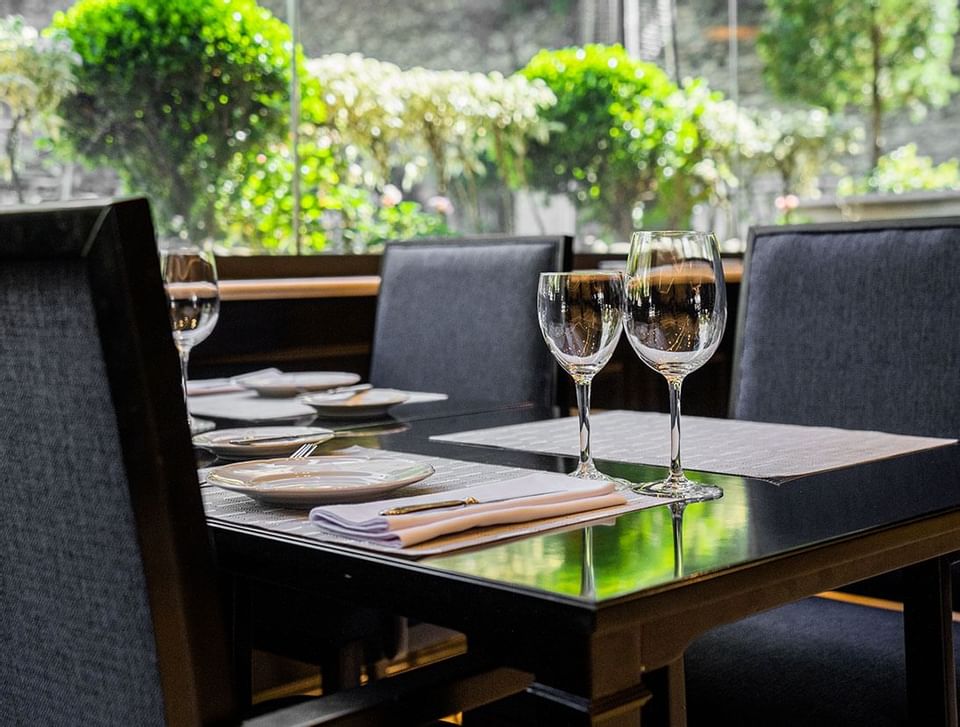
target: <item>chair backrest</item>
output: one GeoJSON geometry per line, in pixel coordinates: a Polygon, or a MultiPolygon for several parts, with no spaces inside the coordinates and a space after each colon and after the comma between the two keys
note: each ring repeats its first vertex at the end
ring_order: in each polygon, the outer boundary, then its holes
{"type": "Polygon", "coordinates": [[[731,416],[744,419],[954,437],[960,435],[960,217],[760,228],[750,232],[741,296],[731,398],[731,416]]]}
{"type": "Polygon", "coordinates": [[[509,237],[420,240],[387,244],[381,266],[382,282],[377,305],[370,378],[375,385],[445,393],[463,400],[482,402],[554,404],[556,397],[556,366],[543,341],[538,322],[536,300],[539,273],[569,269],[571,238],[558,237],[509,237]]]}
{"type": "Polygon", "coordinates": [[[0,212],[0,473],[0,721],[10,724],[202,724],[234,717],[235,703],[228,668],[227,641],[212,578],[209,548],[148,205],[144,199],[101,204],[0,212]]]}

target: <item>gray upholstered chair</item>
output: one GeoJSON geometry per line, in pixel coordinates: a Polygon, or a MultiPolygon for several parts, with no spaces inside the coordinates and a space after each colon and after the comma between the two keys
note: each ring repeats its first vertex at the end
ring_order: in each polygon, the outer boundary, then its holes
{"type": "MultiPolygon", "coordinates": [[[[5,724],[190,725],[238,723],[244,713],[231,675],[227,633],[221,614],[157,258],[148,207],[144,199],[55,209],[21,209],[0,214],[0,487],[4,497],[0,513],[0,720],[5,724]]],[[[384,681],[374,689],[326,697],[259,717],[268,724],[348,724],[393,723],[405,704],[416,715],[431,719],[461,705],[443,701],[444,689],[458,674],[448,665],[437,685],[384,681]]],[[[515,674],[490,682],[493,672],[483,670],[468,699],[489,697],[513,680],[506,693],[516,692],[515,674]]]]}
{"type": "MultiPolygon", "coordinates": [[[[741,300],[730,414],[735,418],[949,437],[960,436],[960,294],[960,218],[762,228],[751,232],[741,300]]],[[[685,659],[690,724],[871,725],[903,724],[906,717],[902,615],[894,611],[812,598],[713,630],[690,646],[685,659]]],[[[858,585],[875,596],[900,600],[902,592],[895,576],[858,585]]]]}
{"type": "Polygon", "coordinates": [[[536,295],[539,272],[568,269],[571,239],[562,237],[497,237],[427,240],[393,243],[386,246],[381,267],[382,283],[377,306],[370,379],[374,384],[404,389],[441,392],[465,401],[509,403],[528,402],[551,406],[556,400],[556,366],[540,335],[536,309],[536,295]]]}

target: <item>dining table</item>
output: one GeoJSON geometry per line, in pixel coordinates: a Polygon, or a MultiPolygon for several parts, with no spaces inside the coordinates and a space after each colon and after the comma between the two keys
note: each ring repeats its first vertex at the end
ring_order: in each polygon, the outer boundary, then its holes
{"type": "MultiPolygon", "coordinates": [[[[499,527],[489,536],[454,538],[446,548],[376,548],[344,538],[327,537],[309,521],[306,511],[262,504],[210,484],[202,485],[209,529],[219,569],[246,589],[275,588],[298,593],[318,604],[330,599],[450,628],[465,634],[468,651],[533,673],[536,681],[525,693],[493,706],[475,723],[561,725],[685,724],[683,651],[697,637],[713,627],[895,569],[904,569],[907,585],[904,606],[908,702],[912,723],[957,725],[949,566],[960,547],[960,445],[948,441],[808,472],[734,473],[697,468],[694,444],[686,442],[687,476],[722,488],[722,498],[701,502],[656,504],[637,509],[554,520],[541,527],[499,527]]],[[[576,467],[576,420],[551,409],[527,405],[461,401],[452,397],[394,407],[385,421],[330,424],[340,435],[320,448],[321,455],[345,446],[435,463],[437,470],[570,472],[576,467]],[[544,438],[553,428],[573,433],[568,449],[544,438]]],[[[665,467],[644,452],[661,444],[641,426],[643,413],[596,413],[594,435],[596,466],[610,476],[637,483],[662,478],[665,467]]],[[[288,633],[307,635],[329,625],[302,609],[284,625],[288,633]]],[[[717,420],[707,440],[722,456],[727,420],[717,420]]],[[[769,459],[759,438],[755,460],[769,459]]],[[[669,454],[668,429],[663,424],[662,449],[669,454]]],[[[684,422],[693,437],[697,424],[684,422]]]]}

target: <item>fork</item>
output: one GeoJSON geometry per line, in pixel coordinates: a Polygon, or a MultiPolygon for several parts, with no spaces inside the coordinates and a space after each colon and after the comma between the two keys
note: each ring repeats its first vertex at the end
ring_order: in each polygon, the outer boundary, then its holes
{"type": "Polygon", "coordinates": [[[319,442],[307,442],[294,451],[288,458],[293,459],[307,458],[319,446],[319,442]]]}

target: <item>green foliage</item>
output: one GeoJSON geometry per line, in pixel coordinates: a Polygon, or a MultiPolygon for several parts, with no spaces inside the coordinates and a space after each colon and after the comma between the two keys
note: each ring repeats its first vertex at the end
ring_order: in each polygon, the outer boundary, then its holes
{"type": "MultiPolygon", "coordinates": [[[[417,202],[403,200],[399,191],[389,187],[400,199],[387,194],[381,195],[365,186],[359,169],[348,162],[344,150],[336,147],[328,135],[317,134],[317,140],[302,144],[299,150],[301,202],[299,229],[302,251],[309,253],[328,251],[359,252],[375,251],[386,240],[450,234],[444,214],[423,210],[417,202]]],[[[249,157],[238,157],[231,177],[244,180],[240,184],[227,183],[216,198],[217,224],[226,234],[220,241],[221,246],[237,252],[256,240],[256,250],[282,254],[294,254],[293,163],[288,144],[277,143],[249,157]]]]}
{"type": "Polygon", "coordinates": [[[60,31],[43,38],[19,16],[9,16],[0,20],[0,104],[6,109],[10,122],[4,147],[3,170],[9,175],[20,202],[24,201],[22,185],[19,176],[19,149],[21,135],[26,133],[43,134],[55,139],[58,135],[62,120],[55,112],[62,98],[75,91],[74,69],[79,62],[68,38],[60,31]]]}
{"type": "Polygon", "coordinates": [[[840,180],[837,193],[843,196],[875,192],[899,194],[912,191],[931,190],[955,190],[960,188],[960,160],[954,159],[935,165],[930,157],[917,156],[917,146],[912,143],[901,147],[880,158],[876,167],[867,177],[856,180],[849,177],[840,180]]]}
{"type": "MultiPolygon", "coordinates": [[[[571,193],[586,215],[605,222],[618,236],[626,236],[634,225],[635,214],[664,187],[678,189],[673,181],[701,160],[702,142],[696,119],[713,95],[700,95],[697,87],[691,87],[689,94],[676,87],[658,66],[631,58],[621,46],[591,45],[554,51],[540,51],[521,72],[528,78],[543,80],[557,97],[557,104],[541,113],[559,133],[552,134],[548,142],[532,144],[529,155],[532,182],[539,188],[571,193]]],[[[666,214],[668,220],[689,214],[690,204],[705,191],[687,189],[691,197],[666,214]]]]}
{"type": "Polygon", "coordinates": [[[129,191],[150,196],[159,228],[166,233],[177,229],[203,237],[214,232],[215,194],[225,185],[240,183],[228,175],[239,168],[237,157],[268,144],[286,131],[291,37],[289,28],[251,0],[79,0],[71,9],[54,17],[53,27],[68,34],[84,63],[78,72],[78,92],[61,103],[61,114],[69,122],[64,130],[77,154],[93,163],[115,167],[129,191]]]}
{"type": "Polygon", "coordinates": [[[460,198],[477,224],[478,181],[487,174],[488,161],[493,163],[501,179],[513,187],[524,184],[524,162],[529,138],[544,140],[548,132],[539,112],[556,100],[542,82],[530,82],[525,77],[414,68],[409,70],[357,54],[333,54],[308,61],[309,72],[323,85],[323,98],[329,109],[330,126],[336,138],[364,169],[364,183],[379,190],[396,177],[405,189],[419,181],[431,181],[444,196],[461,187],[460,198]]]}
{"type": "Polygon", "coordinates": [[[950,68],[955,36],[960,23],[956,0],[872,0],[863,3],[846,0],[766,0],[768,12],[758,42],[758,52],[765,64],[764,75],[769,87],[781,98],[804,101],[837,112],[853,106],[869,112],[872,141],[872,165],[880,155],[883,116],[905,106],[920,114],[928,105],[943,106],[959,85],[950,68]]]}

